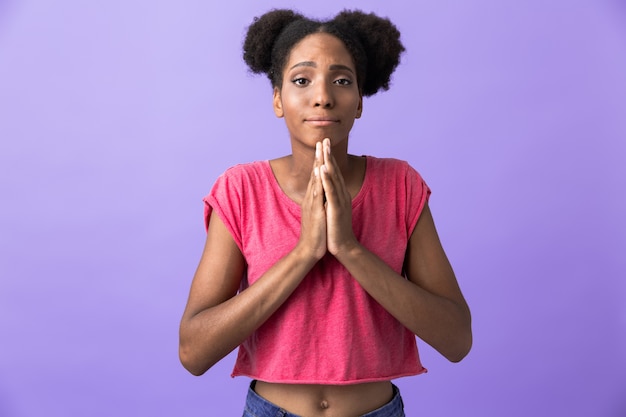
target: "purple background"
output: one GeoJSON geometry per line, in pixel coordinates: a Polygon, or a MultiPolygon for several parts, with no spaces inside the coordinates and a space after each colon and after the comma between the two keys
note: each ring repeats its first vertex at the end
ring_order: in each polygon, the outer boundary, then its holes
{"type": "Polygon", "coordinates": [[[289,151],[286,130],[271,110],[271,90],[265,77],[249,76],[240,57],[243,33],[253,17],[273,7],[297,7],[308,15],[327,18],[344,6],[388,15],[400,28],[407,51],[390,91],[365,101],[364,114],[352,133],[351,152],[404,158],[419,170],[433,189],[431,204],[440,234],[473,312],[475,343],[471,354],[460,364],[449,364],[422,342],[419,347],[429,374],[397,380],[405,397],[408,415],[441,416],[626,416],[626,198],[626,4],[616,0],[343,1],[322,0],[309,4],[284,1],[56,1],[0,1],[0,417],[69,416],[240,416],[248,380],[228,377],[234,360],[230,355],[200,379],[187,374],[177,360],[177,327],[204,239],[201,198],[223,170],[234,163],[277,157],[289,151]]]}

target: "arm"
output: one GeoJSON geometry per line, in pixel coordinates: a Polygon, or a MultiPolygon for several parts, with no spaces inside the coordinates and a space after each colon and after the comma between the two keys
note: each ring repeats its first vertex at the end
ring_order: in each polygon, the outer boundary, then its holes
{"type": "Polygon", "coordinates": [[[324,152],[326,170],[322,169],[322,179],[327,198],[327,221],[328,249],[348,270],[351,274],[370,295],[401,323],[451,361],[459,361],[469,352],[472,341],[470,312],[458,285],[456,278],[440,242],[429,207],[425,206],[409,240],[405,257],[405,272],[408,279],[398,274],[377,256],[361,245],[354,236],[352,229],[350,197],[338,168],[330,154],[330,147],[325,145],[324,152]]]}
{"type": "Polygon", "coordinates": [[[275,264],[251,286],[241,293],[237,293],[245,268],[245,259],[221,219],[213,212],[210,219],[205,247],[192,283],[188,301],[180,323],[179,344],[180,359],[184,367],[195,375],[201,375],[240,344],[278,309],[295,289],[312,267],[326,253],[325,218],[323,208],[321,181],[318,175],[312,174],[302,207],[302,222],[299,242],[293,250],[275,264]]]}
{"type": "Polygon", "coordinates": [[[470,312],[460,290],[454,274],[438,238],[429,208],[425,206],[417,225],[409,241],[405,265],[407,279],[399,275],[374,254],[358,243],[337,253],[336,257],[349,271],[366,291],[405,326],[451,361],[458,362],[469,352],[472,341],[470,312]]]}

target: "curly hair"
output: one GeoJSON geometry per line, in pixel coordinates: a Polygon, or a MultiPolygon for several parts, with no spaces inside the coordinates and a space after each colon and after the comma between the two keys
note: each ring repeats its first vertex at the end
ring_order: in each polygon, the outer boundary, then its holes
{"type": "Polygon", "coordinates": [[[400,62],[400,56],[406,50],[400,40],[400,33],[396,27],[389,19],[380,17],[372,13],[367,14],[357,10],[345,10],[336,15],[333,19],[325,21],[310,19],[291,10],[283,9],[274,9],[255,19],[249,27],[243,45],[243,59],[254,74],[266,73],[273,87],[281,88],[283,71],[292,48],[305,37],[314,33],[327,33],[335,36],[343,42],[353,59],[357,74],[357,82],[363,96],[371,96],[382,90],[389,90],[391,76],[400,62]]]}

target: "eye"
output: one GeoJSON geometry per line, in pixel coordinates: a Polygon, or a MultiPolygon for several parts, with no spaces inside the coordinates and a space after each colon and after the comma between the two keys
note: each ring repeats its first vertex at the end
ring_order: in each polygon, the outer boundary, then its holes
{"type": "Polygon", "coordinates": [[[301,78],[296,78],[292,79],[292,83],[296,85],[297,86],[304,86],[308,84],[308,80],[305,78],[299,77],[301,78]]]}
{"type": "Polygon", "coordinates": [[[348,86],[353,84],[352,80],[346,78],[342,78],[334,81],[334,83],[344,86],[348,86]]]}

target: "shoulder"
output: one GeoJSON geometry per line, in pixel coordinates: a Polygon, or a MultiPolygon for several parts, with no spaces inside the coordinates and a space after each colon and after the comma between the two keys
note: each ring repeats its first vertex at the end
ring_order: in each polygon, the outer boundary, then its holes
{"type": "Polygon", "coordinates": [[[367,169],[377,177],[390,178],[388,177],[403,178],[416,176],[421,178],[420,174],[407,161],[394,158],[381,158],[370,156],[366,156],[367,160],[367,169]]]}
{"type": "Polygon", "coordinates": [[[380,158],[367,156],[367,170],[366,174],[373,187],[376,187],[379,193],[393,194],[396,199],[403,195],[410,200],[415,199],[419,201],[418,206],[422,206],[424,201],[426,201],[431,193],[430,189],[426,182],[418,171],[410,165],[408,161],[394,158],[380,158]]]}
{"type": "Polygon", "coordinates": [[[261,184],[267,183],[266,179],[268,174],[269,165],[267,161],[256,161],[252,162],[238,164],[230,167],[221,173],[215,181],[208,196],[205,197],[205,200],[210,197],[218,199],[223,199],[226,195],[235,196],[237,195],[242,196],[247,195],[249,190],[254,188],[261,184]]]}
{"type": "Polygon", "coordinates": [[[214,187],[226,186],[235,188],[248,186],[266,182],[269,171],[270,170],[268,161],[255,161],[253,162],[243,163],[232,166],[228,168],[220,174],[215,182],[214,187]]]}
{"type": "Polygon", "coordinates": [[[268,161],[254,161],[252,162],[242,163],[234,165],[226,169],[218,178],[238,178],[254,176],[260,175],[264,173],[268,165],[268,161]]]}

